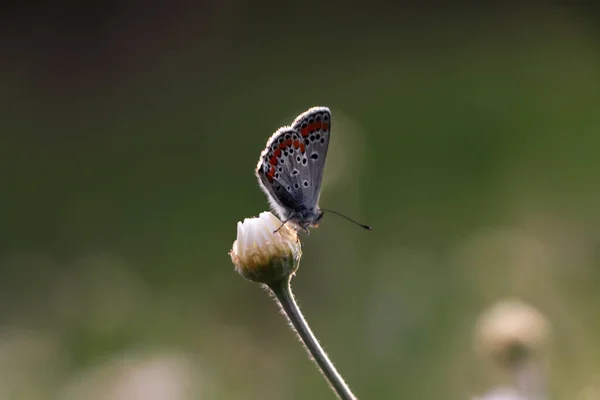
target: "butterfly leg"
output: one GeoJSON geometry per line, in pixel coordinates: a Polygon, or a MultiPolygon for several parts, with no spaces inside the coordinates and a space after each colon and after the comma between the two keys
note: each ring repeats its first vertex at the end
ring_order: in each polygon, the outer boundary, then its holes
{"type": "Polygon", "coordinates": [[[290,217],[288,218],[284,221],[283,222],[280,227],[276,229],[273,233],[276,233],[292,218],[290,217]]]}

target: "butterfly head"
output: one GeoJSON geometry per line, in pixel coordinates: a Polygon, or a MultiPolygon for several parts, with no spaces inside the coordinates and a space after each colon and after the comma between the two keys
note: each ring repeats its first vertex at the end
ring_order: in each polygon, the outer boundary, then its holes
{"type": "Polygon", "coordinates": [[[306,230],[306,228],[317,228],[324,214],[325,213],[318,208],[314,209],[303,208],[303,209],[294,212],[288,220],[296,229],[301,230],[306,230]]]}
{"type": "Polygon", "coordinates": [[[323,211],[319,210],[318,210],[316,214],[316,217],[310,226],[316,228],[318,228],[319,225],[321,220],[322,220],[324,213],[323,211]]]}

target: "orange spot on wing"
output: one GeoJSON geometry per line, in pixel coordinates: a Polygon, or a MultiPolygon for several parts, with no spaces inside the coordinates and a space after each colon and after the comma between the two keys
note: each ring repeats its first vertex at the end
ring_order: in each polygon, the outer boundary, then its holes
{"type": "Polygon", "coordinates": [[[271,182],[275,173],[275,168],[271,168],[267,175],[270,180],[271,182]]]}
{"type": "Polygon", "coordinates": [[[301,130],[301,133],[303,137],[308,137],[311,131],[320,130],[328,130],[330,124],[322,122],[319,121],[308,125],[301,130]]]}
{"type": "Polygon", "coordinates": [[[302,143],[300,145],[301,152],[304,153],[305,153],[305,145],[306,144],[302,143]]]}
{"type": "MultiPolygon", "coordinates": [[[[277,161],[277,157],[273,156],[272,156],[269,161],[270,164],[274,166],[275,164],[276,166],[277,161]]],[[[271,170],[274,171],[273,167],[271,170]]]]}
{"type": "Polygon", "coordinates": [[[281,148],[280,150],[279,148],[275,150],[274,155],[275,157],[279,157],[281,154],[282,153],[281,148]]]}
{"type": "Polygon", "coordinates": [[[286,146],[286,142],[284,142],[286,141],[282,142],[279,146],[280,149],[284,149],[286,146]]]}
{"type": "Polygon", "coordinates": [[[299,148],[300,144],[301,143],[297,140],[296,139],[293,143],[294,148],[297,148],[295,149],[299,148]]]}
{"type": "Polygon", "coordinates": [[[286,139],[288,140],[284,143],[286,143],[286,147],[292,146],[293,141],[292,141],[291,137],[290,139],[286,139]]]}

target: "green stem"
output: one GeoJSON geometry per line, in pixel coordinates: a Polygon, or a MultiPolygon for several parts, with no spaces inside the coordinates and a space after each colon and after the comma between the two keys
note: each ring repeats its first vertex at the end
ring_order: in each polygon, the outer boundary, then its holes
{"type": "Polygon", "coordinates": [[[355,400],[357,399],[336,369],[312,332],[295,301],[291,288],[289,280],[284,280],[269,286],[290,321],[310,354],[340,400],[355,400]]]}
{"type": "Polygon", "coordinates": [[[512,366],[512,371],[514,375],[517,388],[529,398],[534,399],[543,399],[548,398],[546,391],[546,386],[544,380],[544,376],[539,365],[537,365],[536,360],[525,358],[527,359],[520,360],[512,366]]]}

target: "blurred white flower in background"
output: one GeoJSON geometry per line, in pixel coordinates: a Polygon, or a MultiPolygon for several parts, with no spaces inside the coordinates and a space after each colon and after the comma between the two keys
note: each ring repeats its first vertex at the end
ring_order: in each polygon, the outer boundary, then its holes
{"type": "Polygon", "coordinates": [[[64,351],[60,346],[57,338],[48,334],[1,326],[0,331],[0,399],[49,399],[48,393],[54,392],[57,382],[61,380],[66,370],[66,361],[64,357],[64,351]]]}
{"type": "Polygon", "coordinates": [[[597,381],[584,387],[580,392],[578,396],[577,400],[600,400],[600,385],[597,381]]]}
{"type": "Polygon", "coordinates": [[[483,396],[479,397],[475,397],[471,400],[531,400],[526,397],[516,389],[511,387],[499,387],[491,390],[483,396]]]}
{"type": "Polygon", "coordinates": [[[520,352],[535,353],[543,347],[549,338],[550,328],[548,321],[542,314],[532,307],[518,300],[505,300],[494,305],[481,316],[476,329],[476,347],[482,355],[491,357],[500,362],[512,362],[511,358],[520,352]]]}
{"type": "Polygon", "coordinates": [[[257,282],[266,284],[287,278],[293,274],[298,267],[301,254],[301,245],[295,230],[287,225],[282,226],[282,222],[270,212],[262,212],[258,217],[245,219],[237,224],[237,237],[230,253],[231,258],[238,272],[247,279],[257,282]]]}
{"type": "Polygon", "coordinates": [[[173,351],[116,357],[85,372],[75,375],[58,396],[59,400],[176,400],[209,399],[207,383],[197,365],[190,358],[183,354],[173,351]]]}
{"type": "Polygon", "coordinates": [[[550,325],[546,317],[530,305],[518,300],[511,299],[498,302],[483,313],[477,324],[475,334],[475,346],[479,353],[507,370],[511,375],[514,381],[513,387],[496,388],[480,398],[486,400],[538,400],[547,399],[544,375],[539,357],[540,353],[549,342],[550,332],[550,325]]]}

